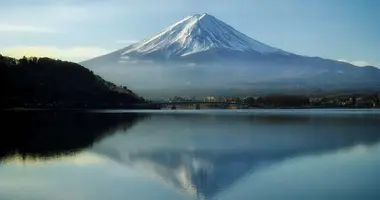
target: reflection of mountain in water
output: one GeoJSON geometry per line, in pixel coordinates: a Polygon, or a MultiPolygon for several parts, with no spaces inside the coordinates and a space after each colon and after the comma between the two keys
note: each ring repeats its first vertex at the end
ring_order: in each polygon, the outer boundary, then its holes
{"type": "MultiPolygon", "coordinates": [[[[137,167],[146,167],[153,171],[165,181],[172,185],[178,189],[187,191],[191,194],[195,195],[199,198],[204,198],[208,199],[214,197],[218,192],[222,191],[230,186],[236,181],[247,174],[251,171],[268,165],[272,162],[276,161],[276,157],[270,158],[263,158],[255,153],[243,152],[216,152],[202,151],[196,152],[161,151],[163,152],[154,152],[143,154],[131,154],[127,163],[137,167]]],[[[280,156],[278,159],[282,159],[280,156]]]]}
{"type": "Polygon", "coordinates": [[[123,129],[124,131],[132,126],[136,122],[139,117],[137,114],[111,114],[76,112],[32,111],[19,112],[8,111],[0,113],[2,121],[2,138],[0,141],[0,159],[15,154],[19,154],[24,157],[38,157],[45,158],[58,156],[64,154],[71,154],[88,147],[101,138],[108,134],[112,134],[117,130],[123,129]]]}
{"type": "Polygon", "coordinates": [[[210,199],[216,197],[219,192],[226,190],[243,177],[287,159],[300,156],[331,152],[361,144],[368,145],[377,143],[380,139],[380,128],[379,119],[375,117],[333,117],[329,118],[304,116],[293,117],[257,116],[236,116],[164,115],[157,115],[134,127],[133,131],[127,135],[116,135],[106,138],[93,146],[93,151],[104,155],[120,163],[139,169],[160,179],[180,190],[184,190],[200,198],[210,199]]]}

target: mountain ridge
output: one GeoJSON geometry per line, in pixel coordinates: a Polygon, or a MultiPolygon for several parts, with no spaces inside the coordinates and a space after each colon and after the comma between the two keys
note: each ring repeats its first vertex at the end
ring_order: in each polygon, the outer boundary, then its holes
{"type": "Polygon", "coordinates": [[[128,84],[135,90],[149,96],[149,94],[142,91],[165,89],[176,91],[180,89],[197,90],[209,87],[209,92],[224,90],[248,90],[260,87],[267,92],[274,91],[278,92],[283,86],[288,92],[297,91],[324,91],[329,92],[333,91],[362,90],[380,91],[380,70],[372,66],[364,67],[359,67],[350,63],[318,57],[304,56],[285,51],[278,48],[267,45],[249,37],[213,16],[208,14],[196,14],[185,18],[152,36],[133,44],[105,55],[82,62],[81,64],[120,84],[124,84],[124,80],[128,80],[128,84]],[[262,88],[263,84],[267,85],[266,89],[262,88]]]}
{"type": "MultiPolygon", "coordinates": [[[[232,52],[240,52],[265,54],[276,53],[287,55],[291,53],[282,50],[265,44],[253,39],[246,35],[238,31],[229,25],[209,14],[204,13],[200,14],[190,15],[186,17],[153,35],[140,41],[100,57],[113,57],[117,56],[121,62],[126,62],[135,58],[144,60],[144,58],[159,54],[160,55],[154,58],[161,57],[159,60],[176,60],[199,53],[208,52],[208,51],[213,52],[222,50],[226,50],[232,52]]],[[[88,62],[94,59],[90,59],[81,63],[84,63],[88,62]]]]}
{"type": "Polygon", "coordinates": [[[208,50],[212,48],[223,48],[230,49],[234,51],[238,51],[253,50],[262,53],[281,52],[282,50],[274,48],[252,39],[236,30],[232,27],[219,20],[211,15],[205,13],[203,14],[198,14],[191,16],[189,16],[170,26],[152,37],[141,42],[131,45],[131,49],[126,50],[123,54],[134,52],[132,51],[147,53],[159,50],[171,50],[170,48],[174,45],[179,45],[179,48],[173,50],[176,53],[180,56],[184,56],[208,50]]]}

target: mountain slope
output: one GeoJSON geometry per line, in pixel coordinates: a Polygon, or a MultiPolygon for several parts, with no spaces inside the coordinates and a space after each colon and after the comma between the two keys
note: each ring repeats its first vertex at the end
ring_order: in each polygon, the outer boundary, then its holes
{"type": "Polygon", "coordinates": [[[363,90],[380,91],[380,70],[372,66],[364,67],[358,67],[348,63],[327,59],[297,55],[262,43],[247,36],[211,15],[205,14],[199,14],[187,17],[172,25],[153,36],[124,48],[96,58],[86,61],[81,64],[118,83],[123,84],[126,79],[131,87],[146,96],[159,89],[171,90],[169,96],[178,94],[181,89],[187,96],[198,95],[193,92],[203,90],[202,94],[225,95],[230,95],[232,91],[271,92],[275,93],[329,91],[359,91],[363,90]]]}
{"type": "Polygon", "coordinates": [[[0,107],[22,107],[26,106],[35,107],[53,106],[58,107],[93,107],[108,106],[113,107],[122,104],[126,106],[130,104],[137,103],[141,101],[139,97],[131,91],[126,88],[122,88],[110,82],[106,81],[89,70],[75,63],[66,62],[47,58],[25,58],[18,60],[0,55],[0,91],[3,98],[0,99],[0,107]]]}
{"type": "Polygon", "coordinates": [[[147,59],[166,60],[183,59],[199,53],[222,51],[242,53],[246,54],[253,53],[267,54],[274,53],[289,54],[289,53],[262,43],[251,38],[236,30],[227,24],[208,14],[196,14],[183,19],[154,35],[146,39],[122,49],[116,51],[101,57],[102,58],[107,60],[118,59],[120,62],[137,59],[147,59]]]}
{"type": "Polygon", "coordinates": [[[125,49],[122,55],[133,53],[140,54],[148,54],[153,52],[160,51],[169,57],[173,55],[178,56],[184,56],[205,51],[216,48],[228,49],[232,51],[256,51],[262,53],[266,53],[281,52],[281,50],[271,47],[252,39],[236,30],[230,26],[210,15],[206,14],[196,14],[198,15],[189,16],[184,19],[165,29],[156,35],[148,39],[133,45],[125,49]]]}

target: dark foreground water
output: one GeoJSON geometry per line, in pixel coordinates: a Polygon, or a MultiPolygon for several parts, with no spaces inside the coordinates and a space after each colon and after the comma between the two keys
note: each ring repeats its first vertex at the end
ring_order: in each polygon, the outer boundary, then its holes
{"type": "Polygon", "coordinates": [[[351,200],[380,199],[380,110],[304,110],[208,111],[198,110],[194,111],[145,111],[141,113],[108,111],[83,113],[75,112],[53,112],[45,111],[1,113],[0,168],[0,200],[144,200],[223,199],[228,200],[251,199],[266,200],[264,199],[351,200]]]}

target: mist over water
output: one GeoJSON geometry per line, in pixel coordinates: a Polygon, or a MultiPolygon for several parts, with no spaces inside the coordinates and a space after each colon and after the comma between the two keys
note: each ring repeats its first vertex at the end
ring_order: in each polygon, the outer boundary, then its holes
{"type": "Polygon", "coordinates": [[[380,160],[378,156],[380,152],[380,112],[376,110],[247,110],[240,111],[211,110],[198,111],[124,111],[64,112],[33,112],[7,113],[7,125],[2,128],[10,128],[11,140],[2,140],[0,163],[0,198],[21,200],[28,199],[136,199],[148,200],[153,199],[327,199],[380,199],[380,193],[377,188],[380,180],[380,160]],[[9,122],[15,122],[24,126],[11,126],[9,122]]]}

